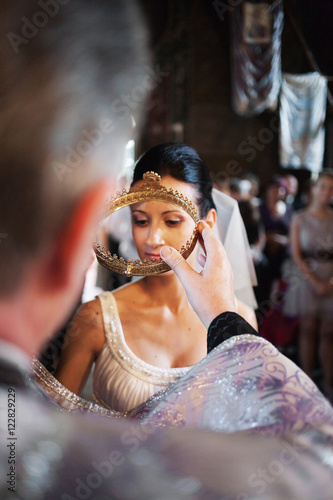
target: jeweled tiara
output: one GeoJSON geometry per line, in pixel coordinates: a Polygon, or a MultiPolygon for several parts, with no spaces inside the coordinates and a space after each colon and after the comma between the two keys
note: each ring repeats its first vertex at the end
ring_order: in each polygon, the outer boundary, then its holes
{"type": "MultiPolygon", "coordinates": [[[[192,252],[196,244],[198,233],[197,227],[199,220],[198,214],[194,204],[181,194],[180,192],[169,189],[160,184],[162,178],[154,172],[148,172],[143,175],[143,184],[137,187],[130,188],[128,191],[117,192],[115,196],[109,199],[106,212],[104,219],[121,208],[143,201],[161,201],[170,203],[180,207],[191,216],[195,223],[195,228],[190,239],[180,250],[181,255],[186,259],[192,252]]],[[[113,255],[104,247],[97,242],[94,242],[94,249],[99,263],[106,268],[113,271],[130,276],[146,276],[163,273],[169,271],[170,267],[161,259],[143,260],[138,259],[134,261],[113,255]]]]}

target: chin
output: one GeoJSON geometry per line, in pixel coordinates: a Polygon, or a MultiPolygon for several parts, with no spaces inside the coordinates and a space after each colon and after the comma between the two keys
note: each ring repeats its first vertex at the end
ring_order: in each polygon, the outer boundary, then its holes
{"type": "Polygon", "coordinates": [[[173,270],[170,269],[170,270],[164,273],[162,273],[156,276],[166,277],[169,277],[175,274],[173,270]]]}

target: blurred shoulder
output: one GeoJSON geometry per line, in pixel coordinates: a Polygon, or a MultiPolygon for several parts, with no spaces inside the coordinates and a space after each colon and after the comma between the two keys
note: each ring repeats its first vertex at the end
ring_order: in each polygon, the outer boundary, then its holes
{"type": "Polygon", "coordinates": [[[303,208],[303,209],[298,210],[292,214],[292,221],[297,223],[301,222],[307,218],[308,216],[308,212],[307,208],[303,208]]]}

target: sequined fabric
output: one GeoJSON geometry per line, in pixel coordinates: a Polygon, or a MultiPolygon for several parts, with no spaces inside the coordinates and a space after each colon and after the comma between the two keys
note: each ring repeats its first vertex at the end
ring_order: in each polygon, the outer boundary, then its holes
{"type": "Polygon", "coordinates": [[[33,358],[31,368],[32,366],[32,379],[63,409],[70,412],[85,411],[105,416],[111,416],[116,417],[123,416],[121,412],[112,411],[101,406],[96,403],[83,399],[69,390],[64,386],[40,363],[38,359],[33,358]]]}
{"type": "MultiPolygon", "coordinates": [[[[66,409],[80,409],[75,416],[51,412],[49,405],[37,405],[23,394],[18,394],[18,412],[21,416],[18,436],[20,445],[17,457],[18,490],[8,495],[6,478],[0,476],[0,497],[6,499],[42,499],[105,498],[173,500],[332,500],[333,468],[333,409],[309,378],[295,365],[266,340],[249,333],[228,339],[215,348],[208,356],[189,371],[183,378],[124,416],[137,418],[114,419],[121,414],[104,409],[106,418],[94,414],[99,412],[98,404],[85,405],[80,399],[69,393],[44,372],[44,386],[55,393],[66,409]]],[[[0,410],[2,446],[0,456],[2,471],[7,467],[6,413],[0,410]]],[[[5,408],[6,391],[0,391],[1,408],[5,408]]]]}
{"type": "Polygon", "coordinates": [[[263,433],[266,427],[268,432],[278,434],[300,429],[308,424],[333,424],[333,409],[308,376],[290,360],[284,356],[269,342],[257,336],[246,334],[230,338],[217,347],[184,377],[170,388],[157,403],[153,401],[142,410],[140,418],[156,426],[198,427],[223,432],[230,432],[260,428],[263,433]]]}
{"type": "Polygon", "coordinates": [[[17,428],[15,432],[15,445],[8,434],[7,411],[7,386],[0,383],[0,499],[5,500],[56,500],[101,499],[144,500],[327,500],[332,499],[333,463],[332,457],[333,426],[315,426],[305,432],[284,435],[280,438],[252,435],[242,432],[230,434],[218,433],[196,429],[158,429],[153,426],[142,426],[128,419],[118,420],[105,418],[89,413],[85,415],[56,412],[48,405],[31,399],[30,395],[18,389],[16,395],[17,428]],[[9,491],[9,445],[15,448],[15,466],[11,473],[13,477],[13,490],[9,491]]]}
{"type": "Polygon", "coordinates": [[[60,409],[72,413],[89,413],[96,414],[107,417],[115,418],[136,417],[149,411],[163,396],[165,391],[161,391],[155,394],[145,402],[125,412],[108,409],[94,402],[86,400],[72,392],[59,382],[42,364],[38,359],[33,357],[31,367],[32,371],[30,384],[35,384],[38,391],[42,390],[51,400],[55,402],[60,409]]]}
{"type": "Polygon", "coordinates": [[[91,402],[85,401],[69,391],[61,384],[36,360],[33,364],[34,376],[49,395],[54,398],[63,409],[70,411],[86,411],[110,417],[129,417],[140,420],[143,425],[152,425],[156,427],[197,427],[226,433],[248,430],[271,434],[282,434],[293,431],[299,431],[313,425],[333,424],[333,409],[312,381],[290,360],[284,356],[270,343],[264,339],[249,334],[235,336],[223,342],[179,380],[166,389],[156,393],[145,402],[125,412],[111,411],[91,402]]]}

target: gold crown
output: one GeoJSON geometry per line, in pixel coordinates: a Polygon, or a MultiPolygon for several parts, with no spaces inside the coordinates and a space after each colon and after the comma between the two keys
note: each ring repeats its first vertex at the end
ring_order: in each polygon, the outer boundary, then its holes
{"type": "MultiPolygon", "coordinates": [[[[191,216],[195,223],[195,228],[190,239],[179,251],[185,259],[190,255],[196,244],[198,234],[197,227],[199,220],[197,211],[193,203],[176,190],[168,189],[160,184],[161,178],[159,175],[153,172],[148,172],[143,175],[143,185],[129,189],[128,191],[117,192],[115,196],[110,198],[108,202],[105,218],[121,208],[143,201],[161,201],[171,203],[180,207],[191,216]]],[[[134,261],[113,255],[104,247],[98,243],[94,241],[94,249],[99,263],[106,268],[113,271],[130,276],[145,276],[167,272],[171,269],[161,258],[157,260],[153,259],[149,262],[146,258],[142,262],[138,259],[134,261]]]]}

